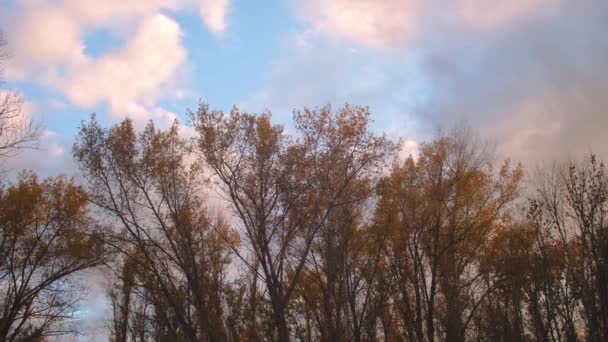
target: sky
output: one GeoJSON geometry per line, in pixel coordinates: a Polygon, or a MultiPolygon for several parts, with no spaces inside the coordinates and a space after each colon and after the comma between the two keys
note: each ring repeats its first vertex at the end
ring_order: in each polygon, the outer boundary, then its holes
{"type": "Polygon", "coordinates": [[[111,124],[130,116],[141,128],[150,118],[163,127],[177,118],[185,125],[187,112],[203,100],[215,109],[228,110],[235,105],[246,112],[272,111],[275,122],[289,124],[293,109],[350,103],[369,106],[374,120],[374,129],[404,140],[406,153],[434,135],[438,128],[446,128],[466,120],[480,135],[494,143],[499,157],[507,157],[530,164],[557,158],[570,158],[591,152],[608,157],[607,79],[608,61],[608,3],[604,0],[270,0],[254,1],[234,0],[0,0],[0,25],[12,56],[5,68],[3,90],[17,90],[25,97],[25,113],[46,126],[38,151],[27,151],[7,162],[10,170],[30,168],[44,175],[75,172],[70,150],[79,123],[95,112],[104,123],[111,124]]]}
{"type": "Polygon", "coordinates": [[[25,114],[46,126],[38,150],[29,150],[5,162],[8,169],[15,172],[25,167],[46,176],[59,173],[76,174],[70,150],[80,122],[94,113],[108,126],[130,116],[139,128],[151,119],[165,127],[176,118],[185,125],[187,109],[195,110],[200,101],[208,103],[213,109],[228,110],[235,105],[247,112],[272,112],[274,121],[288,126],[293,109],[350,104],[369,106],[374,121],[373,129],[404,140],[403,153],[410,153],[437,131],[463,121],[495,145],[498,158],[508,157],[531,167],[553,159],[576,158],[591,151],[608,161],[608,1],[604,0],[127,0],[0,0],[0,26],[12,57],[5,66],[3,90],[14,90],[23,94],[25,114]]]}

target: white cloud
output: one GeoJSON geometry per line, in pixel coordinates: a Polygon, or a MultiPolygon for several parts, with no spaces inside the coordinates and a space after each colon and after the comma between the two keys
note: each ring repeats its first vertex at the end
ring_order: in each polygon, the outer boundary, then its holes
{"type": "Polygon", "coordinates": [[[109,102],[113,113],[122,115],[126,114],[137,115],[146,114],[146,107],[153,105],[151,100],[157,98],[163,86],[169,84],[174,77],[180,65],[184,64],[186,57],[186,50],[181,44],[181,31],[177,23],[168,17],[160,14],[144,19],[141,23],[134,37],[123,47],[108,53],[97,60],[88,60],[69,77],[63,82],[62,87],[67,95],[74,103],[84,106],[91,106],[104,100],[109,102]]]}
{"type": "Polygon", "coordinates": [[[106,0],[102,1],[94,0],[62,0],[60,4],[61,8],[76,18],[83,26],[106,26],[111,20],[115,26],[116,21],[127,22],[139,18],[150,16],[156,14],[162,9],[174,11],[187,6],[191,5],[192,1],[188,0],[148,0],[144,1],[138,0],[106,0]]]}
{"type": "Polygon", "coordinates": [[[13,57],[7,67],[6,74],[9,79],[32,80],[61,91],[75,104],[88,107],[106,101],[115,115],[129,115],[142,118],[151,116],[161,111],[155,104],[162,97],[180,96],[185,91],[176,88],[180,69],[186,63],[186,50],[182,43],[182,33],[178,23],[160,12],[195,8],[200,5],[202,18],[210,31],[220,33],[226,29],[226,17],[229,6],[229,0],[61,0],[21,0],[9,18],[6,14],[0,15],[7,25],[13,57]],[[117,47],[95,58],[86,54],[85,34],[99,29],[108,31],[125,41],[123,47],[117,47]]]}
{"type": "Polygon", "coordinates": [[[299,0],[297,10],[300,18],[313,30],[330,39],[342,39],[369,47],[378,48],[388,48],[401,47],[410,42],[420,38],[420,35],[448,26],[454,26],[478,30],[487,30],[499,28],[518,18],[524,17],[541,9],[546,5],[559,2],[564,0],[456,0],[452,1],[434,0],[299,0]]]}
{"type": "Polygon", "coordinates": [[[215,33],[220,33],[224,31],[226,27],[226,21],[227,13],[229,9],[229,0],[202,0],[200,6],[200,10],[203,20],[210,30],[215,33]]]}
{"type": "Polygon", "coordinates": [[[398,154],[399,159],[403,161],[410,157],[411,156],[416,161],[419,155],[420,149],[419,143],[415,140],[410,138],[411,139],[406,139],[401,142],[401,145],[399,149],[398,154]]]}
{"type": "Polygon", "coordinates": [[[79,24],[64,11],[60,9],[47,7],[40,8],[26,13],[19,19],[14,33],[8,35],[11,37],[10,46],[13,56],[7,69],[7,77],[15,79],[26,79],[35,75],[41,76],[46,79],[52,78],[60,70],[56,70],[70,64],[80,64],[84,58],[84,43],[81,37],[82,33],[79,24]]]}
{"type": "MultiPolygon", "coordinates": [[[[18,12],[11,17],[3,19],[10,22],[6,29],[9,30],[10,46],[14,52],[8,70],[10,78],[25,79],[38,76],[41,70],[47,70],[47,76],[60,76],[65,68],[73,69],[86,60],[84,35],[88,32],[95,29],[106,29],[112,31],[129,31],[125,27],[137,27],[140,21],[155,15],[162,9],[175,9],[185,0],[151,0],[147,1],[119,0],[109,0],[99,1],[87,0],[33,1],[21,1],[18,12]],[[54,71],[49,74],[48,70],[54,71]]],[[[129,32],[115,32],[122,35],[129,34],[129,32]]]]}
{"type": "Polygon", "coordinates": [[[422,4],[422,0],[388,0],[384,1],[368,0],[312,0],[310,1],[301,1],[298,11],[303,20],[311,25],[314,30],[333,38],[344,38],[351,41],[374,47],[385,47],[406,41],[415,33],[420,9],[422,4]]]}

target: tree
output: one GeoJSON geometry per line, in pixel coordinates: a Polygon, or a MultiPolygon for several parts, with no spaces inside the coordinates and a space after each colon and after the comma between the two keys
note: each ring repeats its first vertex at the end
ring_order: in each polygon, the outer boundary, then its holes
{"type": "Polygon", "coordinates": [[[237,245],[239,238],[228,225],[212,217],[206,209],[202,189],[203,181],[201,165],[187,161],[187,144],[179,135],[177,121],[168,130],[159,130],[150,122],[140,134],[136,133],[130,120],[125,120],[109,129],[102,129],[93,116],[89,123],[83,123],[73,149],[75,157],[88,182],[89,200],[111,220],[114,228],[106,237],[107,241],[120,256],[117,262],[111,266],[118,278],[116,287],[110,291],[114,312],[113,334],[116,341],[136,340],[219,341],[227,340],[224,310],[225,276],[227,265],[231,263],[229,246],[237,245]]]}
{"type": "Polygon", "coordinates": [[[113,341],[292,341],[439,341],[605,341],[607,316],[608,233],[605,218],[608,211],[608,180],[604,165],[592,157],[581,163],[571,163],[544,173],[528,203],[516,203],[524,170],[506,160],[496,169],[486,144],[475,138],[467,127],[459,127],[420,146],[419,154],[385,168],[396,147],[385,136],[372,133],[368,108],[347,106],[333,112],[330,107],[294,112],[293,135],[271,122],[271,114],[247,114],[234,109],[229,113],[211,111],[203,104],[190,118],[198,134],[191,143],[179,135],[177,122],[167,130],[159,130],[151,123],[138,134],[129,119],[104,130],[94,118],[82,126],[73,151],[88,183],[88,199],[112,225],[102,239],[118,256],[107,264],[117,277],[108,292],[113,312],[111,330],[113,341]],[[205,208],[207,190],[222,193],[234,219],[234,228],[205,208]]]}
{"type": "Polygon", "coordinates": [[[272,307],[272,317],[278,341],[289,341],[289,334],[287,316],[288,305],[307,256],[312,237],[300,219],[289,220],[295,207],[303,199],[303,194],[307,184],[305,180],[299,177],[304,175],[301,162],[305,156],[305,151],[298,146],[290,144],[281,126],[272,126],[269,115],[258,116],[240,113],[236,108],[227,116],[220,112],[211,112],[206,105],[201,105],[197,113],[193,113],[192,120],[200,136],[198,146],[206,163],[214,173],[217,180],[221,183],[233,210],[243,225],[243,234],[252,251],[255,264],[259,264],[259,268],[248,263],[245,257],[241,255],[241,260],[247,264],[250,270],[262,279],[272,307]]]}
{"type": "Polygon", "coordinates": [[[367,208],[374,194],[374,189],[388,158],[392,156],[395,146],[386,137],[372,133],[369,126],[371,122],[368,109],[364,107],[352,107],[347,105],[333,114],[329,106],[316,111],[306,110],[295,113],[294,119],[301,140],[308,152],[305,178],[309,181],[306,201],[296,208],[295,215],[299,217],[311,217],[306,220],[315,233],[305,268],[307,278],[305,286],[309,287],[309,291],[303,290],[301,294],[307,307],[317,309],[311,313],[315,318],[317,328],[323,341],[360,341],[366,338],[365,325],[371,305],[370,301],[373,278],[379,259],[374,246],[368,243],[369,231],[367,208]],[[312,295],[308,292],[314,288],[312,295]]]}
{"type": "MultiPolygon", "coordinates": [[[[36,141],[42,132],[41,127],[36,124],[28,117],[22,109],[23,101],[21,97],[18,93],[11,91],[4,91],[0,90],[0,157],[4,157],[12,155],[21,149],[35,146],[36,141]]],[[[3,76],[4,62],[10,57],[5,48],[7,43],[0,30],[0,84],[3,76]]]]}
{"type": "MultiPolygon", "coordinates": [[[[290,337],[288,319],[297,320],[290,311],[295,291],[304,273],[308,273],[307,263],[312,262],[316,255],[323,258],[329,268],[337,249],[347,247],[333,243],[329,246],[320,240],[329,238],[342,227],[351,232],[344,235],[345,240],[356,228],[352,221],[358,206],[368,198],[369,188],[364,178],[375,171],[391,148],[387,139],[368,133],[369,115],[367,108],[346,106],[333,115],[329,106],[315,111],[306,109],[293,115],[298,138],[292,138],[284,133],[283,127],[272,125],[268,113],[260,116],[239,112],[235,107],[229,114],[209,111],[208,106],[201,105],[197,113],[192,113],[192,121],[199,134],[198,147],[203,159],[213,172],[242,226],[242,235],[253,255],[254,265],[242,254],[241,259],[262,282],[271,304],[277,340],[288,341],[290,337]]],[[[335,320],[329,317],[332,333],[326,337],[331,339],[337,335],[335,320]]],[[[331,272],[331,278],[335,275],[334,271],[324,267],[313,271],[331,272]]],[[[326,314],[331,315],[335,308],[326,306],[326,314]]],[[[326,296],[326,305],[334,305],[333,300],[326,296]]],[[[328,291],[333,292],[333,277],[328,291]]]]}
{"type": "Polygon", "coordinates": [[[608,339],[608,223],[605,216],[608,211],[608,178],[605,165],[597,160],[592,154],[581,163],[571,162],[564,165],[556,165],[551,170],[543,172],[539,178],[536,194],[531,200],[528,215],[531,222],[538,231],[543,234],[545,244],[558,246],[561,251],[563,263],[560,268],[564,274],[563,279],[556,284],[557,296],[554,301],[555,310],[560,317],[565,334],[572,340],[576,339],[577,332],[575,319],[580,304],[580,315],[585,327],[584,331],[588,341],[599,341],[608,339]]]}
{"type": "Polygon", "coordinates": [[[402,322],[403,333],[408,340],[423,341],[433,341],[437,338],[448,341],[460,341],[467,338],[470,323],[479,305],[492,288],[483,288],[483,271],[479,266],[480,252],[498,227],[509,219],[508,204],[515,198],[517,186],[522,175],[520,167],[511,168],[507,161],[496,173],[491,167],[490,156],[484,146],[472,138],[469,129],[456,129],[452,134],[440,136],[433,141],[422,145],[418,159],[408,158],[402,165],[396,164],[391,173],[383,182],[376,210],[376,228],[381,240],[386,235],[386,244],[384,248],[390,274],[396,287],[393,300],[402,322]]]}
{"type": "Polygon", "coordinates": [[[68,324],[70,319],[74,318],[78,296],[77,287],[72,277],[77,273],[94,267],[103,263],[106,253],[103,241],[94,221],[90,218],[87,207],[87,196],[83,188],[75,184],[74,180],[61,176],[40,181],[36,176],[30,173],[22,173],[17,184],[4,187],[0,192],[0,339],[4,341],[32,341],[50,336],[58,336],[73,331],[68,324]]]}

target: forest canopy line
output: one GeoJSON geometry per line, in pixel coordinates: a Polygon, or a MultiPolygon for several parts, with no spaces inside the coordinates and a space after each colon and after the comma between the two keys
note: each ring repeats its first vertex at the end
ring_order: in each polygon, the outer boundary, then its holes
{"type": "Polygon", "coordinates": [[[138,132],[129,119],[105,128],[94,117],[82,124],[72,151],[83,178],[69,180],[61,176],[40,181],[33,173],[24,173],[17,183],[5,183],[0,197],[2,288],[0,332],[6,341],[42,340],[74,332],[75,306],[79,293],[72,276],[83,270],[98,269],[112,279],[107,297],[111,307],[107,321],[111,341],[524,341],[600,341],[608,339],[608,241],[606,215],[608,208],[608,179],[604,164],[591,155],[583,161],[558,164],[544,171],[522,197],[524,169],[507,161],[495,163],[491,151],[466,127],[456,128],[420,145],[419,153],[404,160],[397,158],[398,144],[370,130],[371,116],[366,107],[304,109],[293,114],[295,133],[289,134],[267,114],[212,111],[205,104],[189,115],[197,134],[193,140],[181,136],[177,122],[167,129],[159,129],[152,122],[138,132]],[[219,189],[230,210],[219,214],[210,210],[208,194],[219,189]]]}
{"type": "Polygon", "coordinates": [[[198,136],[191,142],[179,136],[177,123],[165,131],[151,124],[137,133],[129,119],[105,129],[93,118],[82,125],[73,153],[85,177],[90,204],[114,219],[105,236],[106,246],[117,253],[105,264],[118,276],[108,295],[112,305],[111,329],[113,341],[238,341],[243,340],[290,341],[436,341],[551,341],[606,340],[608,313],[606,271],[608,255],[605,215],[607,209],[608,181],[604,165],[591,156],[581,163],[572,162],[543,172],[522,209],[513,202],[521,198],[523,169],[506,161],[494,166],[492,153],[464,126],[421,145],[417,158],[396,159],[397,144],[369,130],[370,114],[366,107],[346,106],[335,111],[328,107],[294,112],[294,135],[273,124],[269,115],[212,111],[204,104],[189,116],[198,136]],[[221,190],[231,210],[218,216],[207,211],[205,195],[212,184],[221,190]]]}

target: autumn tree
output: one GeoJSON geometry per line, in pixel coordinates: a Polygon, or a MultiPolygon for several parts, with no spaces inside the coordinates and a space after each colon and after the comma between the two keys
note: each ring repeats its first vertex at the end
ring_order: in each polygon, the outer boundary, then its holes
{"type": "Polygon", "coordinates": [[[380,236],[386,236],[387,241],[384,249],[395,292],[392,298],[396,312],[401,320],[402,333],[409,341],[433,341],[437,339],[449,341],[467,340],[470,323],[484,296],[492,290],[483,286],[483,270],[479,264],[480,252],[491,236],[501,224],[509,219],[508,204],[515,198],[517,186],[522,174],[520,167],[511,168],[507,161],[496,172],[491,166],[491,159],[485,145],[474,139],[466,128],[461,128],[448,135],[441,135],[431,142],[422,145],[417,159],[410,157],[402,164],[396,164],[391,173],[383,182],[376,210],[375,225],[380,236]]]}
{"type": "Polygon", "coordinates": [[[159,130],[150,122],[141,133],[136,133],[131,121],[127,119],[109,129],[103,129],[93,117],[89,123],[83,123],[74,146],[74,155],[88,183],[89,199],[111,222],[114,229],[106,238],[108,242],[120,256],[113,267],[118,278],[116,285],[110,292],[114,315],[112,329],[114,341],[145,341],[150,339],[162,341],[226,341],[227,337],[224,309],[225,273],[231,257],[228,245],[233,246],[238,243],[238,237],[221,219],[213,217],[206,208],[203,187],[204,181],[199,164],[188,161],[186,141],[179,135],[177,121],[168,130],[159,130]]]}
{"type": "Polygon", "coordinates": [[[369,126],[371,122],[368,109],[364,107],[352,107],[347,105],[334,113],[327,107],[314,111],[306,109],[295,113],[294,118],[301,142],[307,151],[305,177],[308,181],[306,200],[299,205],[294,212],[296,217],[308,217],[306,221],[315,233],[305,267],[306,279],[300,294],[314,319],[314,324],[322,341],[360,341],[366,338],[365,325],[371,305],[370,298],[372,289],[371,280],[379,260],[377,251],[368,243],[369,205],[374,193],[375,186],[388,158],[393,156],[394,146],[386,137],[372,133],[369,126]]]}
{"type": "Polygon", "coordinates": [[[261,278],[272,307],[272,317],[278,341],[289,341],[288,316],[288,305],[309,251],[312,234],[306,231],[303,220],[290,218],[294,209],[303,199],[303,193],[307,186],[302,167],[306,151],[289,141],[282,128],[271,124],[269,115],[256,116],[233,109],[229,115],[219,112],[210,111],[206,105],[201,105],[198,111],[192,115],[193,122],[200,136],[198,147],[206,163],[214,173],[242,226],[243,235],[253,255],[253,263],[241,254],[241,260],[249,266],[250,271],[261,278]]]}
{"type": "Polygon", "coordinates": [[[605,217],[608,206],[608,181],[603,164],[594,159],[555,168],[541,176],[529,201],[518,201],[523,169],[505,160],[496,167],[490,149],[465,126],[421,144],[418,153],[387,168],[387,159],[395,155],[395,145],[384,136],[373,133],[368,108],[347,105],[334,112],[330,107],[294,111],[292,133],[272,123],[270,114],[212,111],[204,104],[190,117],[197,134],[191,142],[180,136],[177,124],[160,131],[151,123],[138,134],[129,119],[106,130],[94,119],[82,126],[73,151],[88,184],[88,199],[110,225],[103,239],[119,256],[108,265],[116,277],[109,291],[112,312],[111,333],[113,341],[366,341],[599,341],[606,340],[608,249],[605,217]],[[221,194],[227,207],[226,216],[211,215],[205,204],[210,191],[221,194]]]}
{"type": "MultiPolygon", "coordinates": [[[[291,335],[288,320],[298,320],[289,312],[295,291],[303,276],[330,272],[330,284],[325,284],[325,305],[329,326],[321,328],[328,339],[338,335],[335,318],[336,303],[335,293],[337,277],[336,268],[331,264],[339,258],[338,250],[347,247],[339,244],[348,242],[329,241],[339,230],[344,230],[343,238],[350,240],[357,230],[357,211],[368,196],[370,184],[363,178],[374,172],[390,149],[387,139],[369,133],[369,114],[366,108],[346,106],[335,114],[328,107],[317,110],[305,110],[294,114],[296,137],[285,135],[283,127],[271,124],[269,115],[251,115],[234,109],[228,114],[210,111],[205,104],[191,117],[199,135],[198,146],[203,159],[213,172],[242,227],[242,234],[253,257],[240,256],[252,272],[262,280],[264,289],[271,304],[277,340],[288,341],[291,335]],[[324,259],[323,264],[310,269],[307,264],[320,257],[324,259]]],[[[347,300],[346,294],[341,294],[339,314],[343,314],[347,300]]],[[[340,270],[340,277],[347,275],[340,270]]]]}
{"type": "Polygon", "coordinates": [[[52,336],[60,336],[74,331],[69,320],[77,318],[75,313],[79,288],[73,277],[76,273],[101,265],[106,254],[103,240],[95,222],[89,216],[86,192],[72,180],[62,176],[40,180],[32,173],[22,173],[17,183],[3,187],[0,191],[0,341],[33,341],[52,336]]]}

